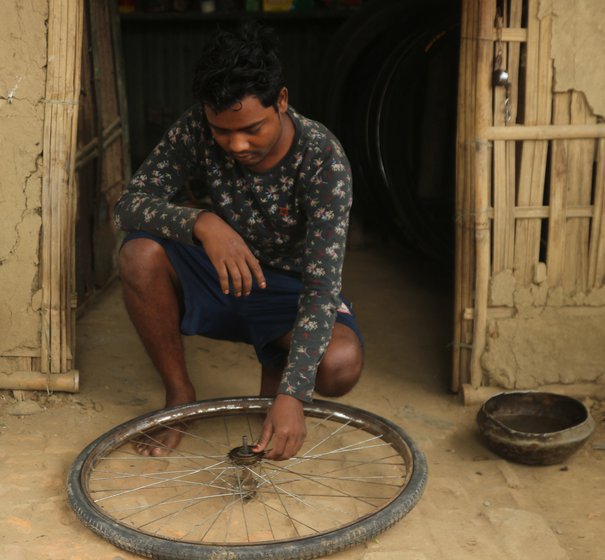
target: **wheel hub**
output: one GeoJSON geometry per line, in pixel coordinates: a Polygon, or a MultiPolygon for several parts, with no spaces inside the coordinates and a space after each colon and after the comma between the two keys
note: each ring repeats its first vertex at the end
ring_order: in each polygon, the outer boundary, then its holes
{"type": "Polygon", "coordinates": [[[241,466],[249,466],[260,462],[264,455],[264,452],[254,452],[247,442],[247,438],[244,434],[242,437],[242,445],[234,448],[229,451],[228,455],[232,462],[241,466]]]}
{"type": "Polygon", "coordinates": [[[242,437],[242,445],[234,448],[229,451],[228,455],[231,461],[238,467],[237,472],[233,478],[233,487],[236,493],[240,495],[245,501],[251,500],[255,496],[258,485],[258,482],[251,467],[260,462],[264,456],[264,452],[254,452],[247,442],[247,438],[244,434],[242,437]]]}

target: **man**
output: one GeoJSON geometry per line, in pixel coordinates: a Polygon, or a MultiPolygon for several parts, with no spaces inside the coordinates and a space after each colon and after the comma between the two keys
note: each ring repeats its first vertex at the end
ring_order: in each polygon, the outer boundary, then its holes
{"type": "MultiPolygon", "coordinates": [[[[300,449],[306,436],[302,404],[311,400],[314,389],[323,396],[341,396],[357,383],[364,362],[361,338],[349,305],[340,297],[341,275],[351,199],[350,166],[339,143],[323,125],[306,119],[289,106],[280,63],[270,30],[249,24],[236,33],[218,31],[205,46],[194,79],[194,93],[199,101],[171,127],[133,179],[115,208],[116,224],[129,232],[119,254],[119,267],[127,311],[166,388],[166,407],[193,401],[197,398],[185,364],[181,334],[252,343],[261,364],[261,396],[275,397],[254,450],[276,460],[292,458],[300,449]],[[203,176],[213,205],[210,211],[174,203],[192,173],[203,176]]],[[[153,436],[158,445],[138,444],[137,451],[144,455],[163,456],[179,444],[180,433],[170,430],[153,436]]]]}

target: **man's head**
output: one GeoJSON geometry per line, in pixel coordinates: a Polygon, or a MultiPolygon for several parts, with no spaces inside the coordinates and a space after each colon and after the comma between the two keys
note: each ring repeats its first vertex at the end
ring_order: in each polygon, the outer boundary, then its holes
{"type": "Polygon", "coordinates": [[[202,58],[197,68],[194,91],[202,104],[205,115],[215,141],[226,152],[242,164],[256,171],[264,171],[277,163],[287,153],[292,137],[293,127],[286,115],[288,108],[288,93],[283,84],[281,65],[276,52],[275,43],[269,30],[249,23],[237,33],[218,32],[205,47],[202,58]]]}
{"type": "Polygon", "coordinates": [[[277,50],[277,40],[271,30],[250,21],[235,32],[217,31],[206,44],[202,51],[202,55],[195,72],[193,91],[197,99],[205,106],[218,113],[239,103],[245,97],[251,95],[257,98],[264,107],[276,106],[279,95],[284,86],[284,81],[281,64],[277,50]]]}

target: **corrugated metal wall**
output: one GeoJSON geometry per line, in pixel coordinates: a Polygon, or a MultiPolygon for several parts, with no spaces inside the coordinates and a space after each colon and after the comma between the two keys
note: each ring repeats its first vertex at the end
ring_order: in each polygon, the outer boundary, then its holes
{"type": "MultiPolygon", "coordinates": [[[[152,149],[166,128],[188,107],[194,102],[191,90],[193,73],[204,39],[218,26],[226,28],[235,26],[239,21],[232,17],[169,14],[153,17],[143,14],[122,16],[122,31],[128,101],[132,160],[135,169],[152,149]]],[[[292,105],[308,117],[322,120],[322,92],[319,77],[320,69],[330,57],[331,39],[347,17],[343,14],[336,14],[330,17],[296,17],[267,17],[265,21],[277,31],[282,43],[282,57],[292,105]]]]}

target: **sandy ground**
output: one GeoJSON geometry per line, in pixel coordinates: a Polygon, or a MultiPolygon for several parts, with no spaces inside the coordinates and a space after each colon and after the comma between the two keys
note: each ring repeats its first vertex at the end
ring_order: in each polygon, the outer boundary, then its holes
{"type": "MultiPolygon", "coordinates": [[[[402,426],[426,453],[430,478],[423,498],[408,516],[375,540],[332,556],[333,560],[453,560],[473,558],[484,560],[605,560],[605,451],[595,448],[605,444],[604,403],[588,400],[598,426],[591,440],[564,465],[529,467],[506,462],[486,449],[479,440],[475,424],[476,407],[463,407],[455,395],[448,394],[451,289],[439,268],[395,251],[374,248],[349,252],[345,270],[346,293],[353,301],[366,338],[367,358],[363,379],[355,390],[341,401],[381,414],[402,426]]],[[[3,560],[123,560],[137,558],[114,547],[85,528],[72,513],[66,499],[65,478],[77,453],[92,439],[125,420],[161,406],[163,398],[159,382],[124,312],[118,284],[111,286],[79,319],[78,367],[81,373],[81,392],[77,395],[4,392],[0,394],[0,555],[3,560]]],[[[190,365],[200,398],[255,394],[259,383],[258,367],[249,347],[196,338],[186,341],[190,365]]]]}

